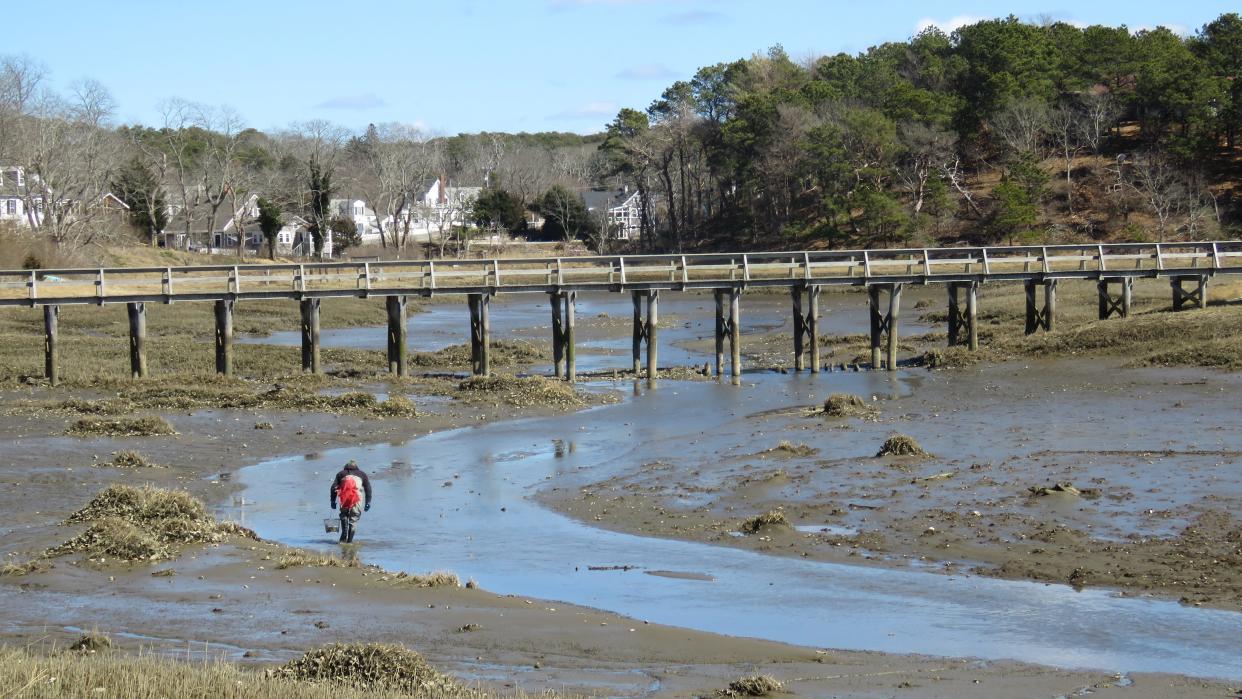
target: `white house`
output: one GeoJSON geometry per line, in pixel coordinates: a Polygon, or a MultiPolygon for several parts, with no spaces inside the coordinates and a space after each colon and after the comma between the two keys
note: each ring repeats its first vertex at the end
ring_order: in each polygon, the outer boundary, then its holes
{"type": "Polygon", "coordinates": [[[631,192],[628,188],[621,190],[588,190],[582,193],[583,198],[588,211],[601,217],[608,231],[618,240],[628,240],[639,237],[641,233],[641,199],[637,190],[631,192]]]}
{"type": "MultiPolygon", "coordinates": [[[[238,239],[235,222],[241,220],[246,249],[259,253],[265,249],[266,241],[257,220],[259,215],[258,202],[259,196],[251,194],[211,237],[214,251],[225,252],[236,250],[238,239]]],[[[282,214],[282,228],[277,233],[277,253],[298,257],[309,257],[314,255],[313,237],[310,233],[310,224],[299,215],[282,214]]],[[[323,255],[329,258],[333,253],[333,233],[329,230],[324,234],[323,255]]]]}
{"type": "MultiPolygon", "coordinates": [[[[38,193],[46,189],[36,175],[26,173],[24,168],[17,166],[0,166],[0,222],[7,222],[21,227],[36,228],[42,225],[44,213],[44,195],[30,191],[33,186],[38,193]],[[33,204],[33,211],[27,203],[33,204]]],[[[124,212],[129,210],[129,206],[118,197],[110,193],[104,193],[93,203],[91,207],[101,207],[108,210],[124,212]]],[[[67,200],[54,202],[60,207],[76,203],[67,200]]]]}

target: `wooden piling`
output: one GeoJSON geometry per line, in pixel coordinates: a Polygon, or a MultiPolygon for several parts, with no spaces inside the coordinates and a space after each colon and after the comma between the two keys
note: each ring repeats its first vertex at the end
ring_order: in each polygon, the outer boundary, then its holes
{"type": "Polygon", "coordinates": [[[320,318],[321,300],[317,298],[305,299],[300,300],[301,324],[301,352],[302,372],[316,374],[321,373],[320,318]]]}
{"type": "Polygon", "coordinates": [[[554,376],[559,379],[563,377],[562,364],[564,357],[564,336],[562,306],[562,293],[553,291],[549,294],[552,316],[552,324],[551,328],[554,366],[554,376]]]}
{"type": "Polygon", "coordinates": [[[564,305],[565,311],[564,334],[564,353],[566,368],[566,377],[569,382],[576,382],[575,324],[576,308],[576,292],[571,291],[565,294],[564,305]]]}
{"type": "Polygon", "coordinates": [[[819,373],[821,369],[820,345],[818,328],[819,310],[819,298],[821,289],[820,285],[812,285],[807,288],[809,311],[806,320],[806,330],[810,337],[811,373],[819,373]]]}
{"type": "Polygon", "coordinates": [[[648,381],[653,384],[658,374],[658,309],[659,291],[653,289],[648,292],[647,301],[647,315],[645,327],[645,334],[647,345],[647,365],[648,381]]]}
{"type": "Polygon", "coordinates": [[[724,346],[727,327],[724,314],[724,289],[714,289],[715,311],[715,375],[718,379],[723,375],[724,367],[724,346]]]}
{"type": "Polygon", "coordinates": [[[401,377],[408,375],[408,310],[407,297],[403,295],[389,295],[385,299],[388,326],[387,341],[389,370],[391,374],[401,377]]]}
{"type": "Polygon", "coordinates": [[[968,285],[967,310],[967,317],[969,330],[968,335],[968,346],[971,351],[977,351],[979,346],[977,316],[978,286],[978,282],[972,282],[968,285]]]}
{"type": "Polygon", "coordinates": [[[957,283],[951,282],[947,284],[949,308],[948,313],[948,345],[951,347],[960,344],[963,316],[961,312],[959,294],[962,287],[957,283]]]}
{"type": "Polygon", "coordinates": [[[740,300],[742,292],[741,288],[735,287],[730,290],[730,322],[731,378],[733,385],[740,385],[742,369],[741,353],[740,318],[740,300]]]}
{"type": "Polygon", "coordinates": [[[490,374],[490,294],[468,294],[468,302],[471,318],[471,332],[472,374],[479,376],[486,376],[490,374]]]}
{"type": "Polygon", "coordinates": [[[1026,302],[1025,325],[1025,334],[1030,335],[1035,333],[1039,327],[1038,318],[1039,318],[1036,297],[1036,282],[1033,280],[1025,280],[1024,285],[1026,302]]]}
{"type": "Polygon", "coordinates": [[[1106,320],[1114,315],[1123,318],[1127,318],[1131,308],[1133,280],[1130,276],[1110,279],[1100,279],[1097,284],[1098,296],[1099,320],[1106,320]],[[1112,294],[1111,289],[1113,284],[1118,284],[1120,288],[1119,294],[1115,299],[1112,294]]]}
{"type": "Polygon", "coordinates": [[[889,288],[889,310],[886,324],[888,333],[887,341],[887,371],[896,371],[898,350],[900,304],[903,284],[892,284],[889,288]]]}
{"type": "Polygon", "coordinates": [[[803,313],[802,306],[803,288],[799,286],[793,286],[790,290],[792,301],[793,326],[794,370],[800,372],[805,368],[804,357],[804,336],[806,329],[806,319],[803,313]]]}
{"type": "Polygon", "coordinates": [[[59,370],[58,329],[59,305],[43,305],[43,311],[45,331],[45,376],[52,386],[58,385],[60,381],[59,370]]]}
{"type": "Polygon", "coordinates": [[[1196,276],[1178,276],[1170,279],[1173,301],[1173,311],[1182,311],[1189,303],[1200,309],[1207,308],[1208,295],[1207,291],[1208,277],[1201,275],[1196,276]],[[1185,291],[1184,284],[1188,282],[1193,283],[1196,287],[1190,291],[1185,291]]]}
{"type": "Polygon", "coordinates": [[[633,308],[633,331],[632,348],[633,372],[636,378],[641,374],[641,351],[646,329],[643,321],[642,308],[642,299],[645,292],[633,291],[631,293],[633,308]]]}
{"type": "Polygon", "coordinates": [[[879,369],[881,361],[881,338],[883,329],[882,316],[879,309],[880,289],[877,285],[869,285],[868,290],[870,317],[871,363],[872,369],[879,369]]]}
{"type": "Polygon", "coordinates": [[[232,361],[234,301],[230,299],[222,299],[214,301],[215,329],[215,349],[216,371],[219,375],[231,376],[233,372],[233,359],[232,361]]]}
{"type": "Polygon", "coordinates": [[[1044,327],[1049,332],[1053,332],[1055,328],[1056,310],[1056,293],[1058,281],[1054,279],[1044,281],[1044,294],[1045,298],[1044,313],[1044,327]]]}
{"type": "Polygon", "coordinates": [[[127,306],[127,312],[129,328],[129,350],[131,370],[131,377],[135,379],[146,378],[148,374],[148,368],[146,348],[147,329],[146,325],[145,302],[129,302],[127,306]]]}

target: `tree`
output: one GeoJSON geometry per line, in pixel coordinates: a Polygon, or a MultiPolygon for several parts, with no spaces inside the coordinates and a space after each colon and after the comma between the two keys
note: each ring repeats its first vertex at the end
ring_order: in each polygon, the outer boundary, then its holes
{"type": "Polygon", "coordinates": [[[590,215],[580,195],[555,184],[542,197],[539,204],[539,212],[545,217],[544,231],[567,242],[575,239],[584,238],[596,232],[597,222],[590,215]]]}
{"type": "Polygon", "coordinates": [[[265,198],[259,198],[257,202],[258,212],[258,225],[268,245],[269,253],[269,259],[275,260],[275,250],[279,232],[283,226],[281,209],[278,205],[265,198]]]}
{"type": "Polygon", "coordinates": [[[488,228],[494,231],[501,230],[509,232],[517,232],[525,225],[525,212],[523,204],[517,197],[502,189],[487,189],[481,193],[475,202],[473,212],[473,220],[478,226],[488,228]]]}
{"type": "Polygon", "coordinates": [[[134,156],[115,173],[111,184],[113,193],[129,207],[129,220],[136,228],[144,232],[150,245],[156,245],[160,236],[169,223],[167,203],[162,190],[163,184],[160,178],[138,156],[134,156]]]}
{"type": "Polygon", "coordinates": [[[1242,17],[1237,13],[1229,13],[1221,16],[1201,29],[1192,47],[1205,64],[1213,77],[1220,81],[1228,81],[1227,95],[1218,114],[1218,128],[1223,131],[1229,148],[1235,148],[1238,133],[1242,126],[1242,17]]]}
{"type": "MultiPolygon", "coordinates": [[[[343,255],[348,250],[361,244],[361,235],[357,229],[357,225],[351,218],[343,216],[335,216],[328,219],[326,228],[332,232],[333,240],[333,255],[343,255]]],[[[320,253],[322,253],[322,242],[318,243],[320,253]]]]}
{"type": "Polygon", "coordinates": [[[996,240],[1008,236],[1011,245],[1014,239],[1029,231],[1038,221],[1038,205],[1026,187],[1006,175],[994,189],[995,208],[993,212],[990,227],[996,240]]]}

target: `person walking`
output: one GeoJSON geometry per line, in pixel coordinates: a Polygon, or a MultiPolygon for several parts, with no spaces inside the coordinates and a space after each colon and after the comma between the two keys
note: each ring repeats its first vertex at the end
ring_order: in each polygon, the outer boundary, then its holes
{"type": "Polygon", "coordinates": [[[330,507],[335,510],[340,506],[339,515],[341,524],[340,543],[352,543],[357,523],[363,512],[370,510],[372,499],[372,489],[367,474],[360,469],[355,460],[351,460],[336,475],[330,490],[330,507]]]}

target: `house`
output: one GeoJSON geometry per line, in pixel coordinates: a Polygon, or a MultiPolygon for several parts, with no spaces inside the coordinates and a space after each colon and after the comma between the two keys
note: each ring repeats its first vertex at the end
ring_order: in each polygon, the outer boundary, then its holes
{"type": "Polygon", "coordinates": [[[641,233],[641,199],[637,190],[631,192],[627,187],[622,190],[588,190],[582,193],[587,210],[600,217],[606,225],[605,230],[609,231],[614,239],[627,240],[639,237],[641,233]]]}
{"type": "MultiPolygon", "coordinates": [[[[252,194],[212,235],[212,250],[223,252],[237,249],[238,239],[236,222],[240,220],[245,248],[258,254],[266,249],[266,241],[258,224],[258,194],[252,194]]],[[[310,257],[314,255],[313,237],[310,232],[310,223],[298,215],[282,214],[282,226],[277,235],[276,253],[297,257],[310,257]]],[[[333,233],[329,230],[324,234],[323,255],[330,258],[333,253],[333,233]]]]}
{"type": "MultiPolygon", "coordinates": [[[[37,175],[27,173],[23,167],[15,166],[0,166],[0,222],[6,222],[23,227],[36,228],[43,224],[44,208],[44,195],[40,193],[46,190],[37,175]],[[32,211],[28,203],[33,205],[32,211]]],[[[128,212],[130,208],[126,203],[114,194],[107,192],[97,198],[91,208],[99,208],[105,211],[123,214],[128,212]]],[[[67,211],[74,202],[60,200],[54,203],[67,211]]]]}

